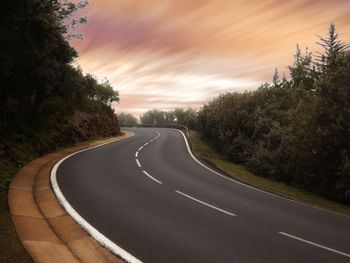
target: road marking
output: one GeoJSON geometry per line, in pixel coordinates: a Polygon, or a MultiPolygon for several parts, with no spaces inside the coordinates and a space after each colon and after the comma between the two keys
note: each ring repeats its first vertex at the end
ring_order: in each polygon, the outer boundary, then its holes
{"type": "Polygon", "coordinates": [[[151,179],[159,184],[162,184],[162,182],[156,179],[149,174],[145,171],[143,170],[142,172],[146,175],[151,179]]]}
{"type": "Polygon", "coordinates": [[[188,198],[202,204],[214,209],[231,216],[236,216],[236,215],[232,213],[225,210],[219,208],[215,206],[211,205],[207,203],[197,199],[184,193],[180,191],[176,190],[175,192],[188,198]]]}
{"type": "Polygon", "coordinates": [[[288,237],[305,243],[321,248],[335,253],[341,255],[348,257],[350,257],[350,254],[345,253],[328,247],[312,242],[298,237],[292,235],[284,232],[277,232],[280,234],[288,237]]]}
{"type": "Polygon", "coordinates": [[[262,193],[282,199],[286,200],[293,203],[304,206],[309,207],[329,213],[335,214],[343,217],[350,218],[350,216],[318,207],[304,203],[299,202],[288,198],[286,197],[262,190],[253,186],[249,185],[246,184],[229,177],[222,174],[210,168],[198,160],[193,154],[191,149],[190,148],[188,140],[185,135],[181,130],[177,129],[173,129],[180,133],[183,137],[188,151],[190,155],[199,165],[217,175],[224,179],[254,190],[262,193]]]}
{"type": "MultiPolygon", "coordinates": [[[[139,151],[140,151],[150,143],[157,139],[159,137],[160,133],[157,132],[158,135],[156,137],[149,141],[143,144],[145,145],[141,146],[135,154],[135,158],[139,158],[138,157],[139,151]]],[[[140,168],[141,166],[141,165],[139,161],[137,160],[139,159],[136,159],[137,164],[140,168]]]]}
{"type": "MultiPolygon", "coordinates": [[[[101,233],[95,228],[91,225],[75,210],[67,200],[63,194],[58,184],[57,179],[57,171],[59,167],[64,161],[77,154],[97,148],[119,140],[124,139],[125,138],[118,138],[117,140],[105,143],[86,149],[81,150],[71,154],[59,160],[52,169],[50,177],[52,187],[55,194],[60,203],[71,217],[84,229],[96,240],[103,246],[107,247],[109,249],[114,253],[120,256],[128,262],[133,263],[142,263],[142,262],[122,248],[120,247],[101,233]]],[[[133,132],[131,136],[134,136],[133,132]]]]}

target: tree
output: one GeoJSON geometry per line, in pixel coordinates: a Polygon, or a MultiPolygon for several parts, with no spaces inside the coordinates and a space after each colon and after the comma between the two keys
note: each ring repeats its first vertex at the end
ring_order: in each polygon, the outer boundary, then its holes
{"type": "Polygon", "coordinates": [[[336,59],[337,55],[346,51],[350,48],[350,44],[343,43],[342,41],[338,39],[339,37],[335,24],[331,23],[328,30],[328,36],[326,37],[319,36],[319,42],[316,43],[321,46],[323,48],[323,52],[317,52],[318,56],[316,60],[316,64],[320,72],[323,72],[334,67],[335,57],[336,59]]]}
{"type": "Polygon", "coordinates": [[[172,111],[150,110],[143,114],[140,119],[143,125],[155,125],[159,124],[172,125],[176,124],[180,125],[184,125],[188,127],[190,129],[194,129],[196,126],[197,112],[189,107],[187,110],[177,107],[172,111]]]}
{"type": "Polygon", "coordinates": [[[288,67],[290,74],[292,82],[292,86],[295,88],[300,88],[304,90],[312,90],[315,79],[314,76],[314,72],[312,66],[312,53],[308,51],[307,47],[304,54],[303,55],[299,47],[299,45],[297,45],[296,50],[296,52],[294,56],[294,61],[293,65],[288,67]]]}
{"type": "Polygon", "coordinates": [[[162,124],[166,123],[165,112],[157,109],[152,109],[154,110],[150,110],[143,114],[140,118],[142,124],[145,125],[153,125],[162,124]]]}
{"type": "Polygon", "coordinates": [[[296,51],[294,64],[289,67],[291,79],[280,81],[277,69],[275,71],[272,84],[265,84],[255,91],[241,94],[235,93],[229,93],[221,95],[202,107],[198,114],[197,125],[200,135],[229,160],[243,164],[258,175],[268,177],[279,180],[345,203],[350,203],[350,85],[350,56],[349,45],[339,41],[334,25],[330,25],[329,37],[321,38],[324,49],[321,71],[313,68],[312,54],[307,49],[303,55],[298,45],[296,51]]]}
{"type": "Polygon", "coordinates": [[[281,82],[280,79],[279,75],[278,70],[276,67],[275,70],[273,77],[272,84],[275,86],[279,86],[280,82],[281,82]]]}
{"type": "Polygon", "coordinates": [[[136,126],[137,124],[137,120],[133,115],[129,113],[122,112],[118,114],[117,115],[119,123],[122,127],[127,127],[136,126]]]}
{"type": "Polygon", "coordinates": [[[67,0],[53,0],[53,6],[55,15],[58,17],[60,26],[63,34],[68,38],[82,38],[82,35],[78,33],[78,34],[73,33],[78,25],[87,23],[87,17],[85,16],[77,18],[74,17],[74,13],[81,9],[85,8],[88,4],[88,0],[81,0],[77,2],[71,2],[67,0]]]}
{"type": "Polygon", "coordinates": [[[184,119],[186,114],[184,109],[180,108],[175,108],[175,110],[173,112],[174,118],[175,116],[174,121],[179,124],[184,124],[184,119]]]}
{"type": "Polygon", "coordinates": [[[71,47],[63,35],[69,31],[65,25],[65,19],[73,14],[81,5],[77,5],[71,4],[67,1],[47,0],[38,1],[34,0],[23,1],[19,0],[3,1],[0,4],[0,33],[1,37],[0,46],[0,91],[1,123],[5,125],[12,123],[16,126],[19,123],[27,123],[31,122],[45,100],[54,96],[60,88],[60,82],[67,67],[73,60],[77,56],[77,52],[71,47]],[[11,117],[16,114],[16,118],[11,117]]]}
{"type": "Polygon", "coordinates": [[[95,92],[92,97],[94,100],[99,101],[108,106],[111,106],[112,102],[119,102],[119,92],[114,90],[112,86],[108,80],[103,81],[105,82],[97,83],[95,92]]]}
{"type": "Polygon", "coordinates": [[[197,126],[197,120],[198,112],[191,108],[189,108],[185,111],[185,115],[183,121],[183,123],[182,124],[186,126],[190,129],[195,129],[197,126]]]}
{"type": "Polygon", "coordinates": [[[78,24],[86,22],[86,17],[75,19],[75,12],[87,5],[87,1],[50,0],[13,0],[0,2],[0,126],[0,132],[16,129],[20,126],[36,128],[40,126],[47,126],[45,122],[50,120],[52,115],[57,120],[63,121],[64,117],[77,111],[84,111],[90,113],[101,113],[114,117],[112,103],[119,100],[119,95],[107,80],[100,82],[90,75],[84,75],[79,68],[75,68],[71,64],[77,53],[66,40],[72,36],[74,29],[78,24]]]}

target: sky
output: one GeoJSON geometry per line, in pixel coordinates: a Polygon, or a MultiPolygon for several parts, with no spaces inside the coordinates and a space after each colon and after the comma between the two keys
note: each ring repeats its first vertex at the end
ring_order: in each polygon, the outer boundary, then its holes
{"type": "Polygon", "coordinates": [[[222,93],[231,92],[242,92],[256,89],[265,82],[271,82],[275,68],[288,75],[287,66],[293,63],[293,56],[298,43],[302,50],[306,48],[314,52],[320,49],[315,43],[320,35],[325,36],[330,23],[335,23],[340,34],[340,39],[350,43],[350,0],[173,0],[90,0],[90,5],[79,13],[88,17],[88,23],[77,30],[83,34],[83,40],[72,40],[71,43],[80,54],[75,63],[81,67],[84,72],[93,74],[99,79],[107,78],[120,95],[120,102],[113,105],[117,113],[128,112],[138,116],[150,109],[171,110],[178,107],[199,109],[203,105],[222,93]]]}

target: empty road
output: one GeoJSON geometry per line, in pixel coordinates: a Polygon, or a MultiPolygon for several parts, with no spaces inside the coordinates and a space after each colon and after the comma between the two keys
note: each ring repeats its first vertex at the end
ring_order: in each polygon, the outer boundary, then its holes
{"type": "Polygon", "coordinates": [[[136,134],[132,137],[79,153],[65,160],[58,166],[56,175],[59,188],[65,198],[78,214],[107,238],[142,262],[241,262],[291,262],[295,263],[324,262],[337,263],[350,262],[350,218],[294,202],[238,183],[207,169],[194,160],[189,152],[182,134],[178,130],[157,128],[136,128],[129,130],[136,134]]]}

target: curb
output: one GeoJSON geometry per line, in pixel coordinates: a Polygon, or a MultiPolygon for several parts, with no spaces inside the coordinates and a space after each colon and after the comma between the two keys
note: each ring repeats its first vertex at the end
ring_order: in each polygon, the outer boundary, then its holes
{"type": "Polygon", "coordinates": [[[72,153],[86,149],[105,143],[119,140],[130,137],[130,133],[126,132],[126,134],[117,138],[94,142],[86,145],[73,147],[57,152],[46,155],[32,161],[22,168],[16,175],[12,181],[9,188],[8,197],[9,210],[19,238],[25,248],[36,263],[80,263],[78,262],[94,263],[98,262],[105,263],[124,263],[124,261],[110,252],[109,250],[102,246],[69,216],[59,203],[50,185],[50,173],[52,168],[59,160],[72,153]]]}

